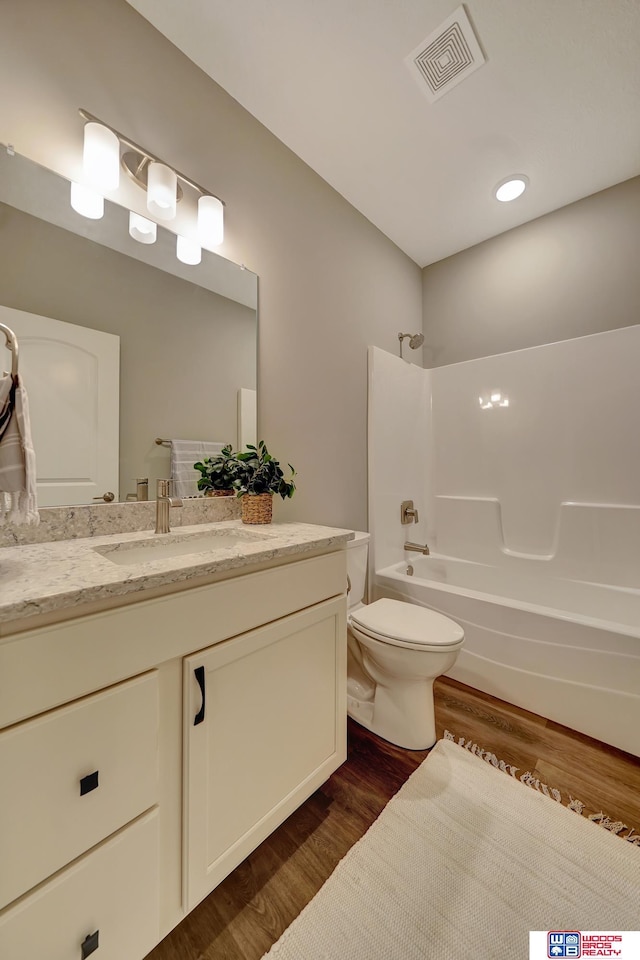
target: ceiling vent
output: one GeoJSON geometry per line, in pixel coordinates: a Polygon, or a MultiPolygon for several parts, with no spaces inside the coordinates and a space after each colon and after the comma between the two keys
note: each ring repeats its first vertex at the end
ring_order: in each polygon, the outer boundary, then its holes
{"type": "Polygon", "coordinates": [[[485,58],[462,4],[441,26],[434,31],[411,53],[405,58],[405,62],[428,99],[434,103],[485,63],[485,58]]]}

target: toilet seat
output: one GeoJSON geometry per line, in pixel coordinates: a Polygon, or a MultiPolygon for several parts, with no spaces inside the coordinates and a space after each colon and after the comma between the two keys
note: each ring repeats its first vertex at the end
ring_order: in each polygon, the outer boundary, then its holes
{"type": "Polygon", "coordinates": [[[362,606],[350,613],[350,620],[354,629],[371,638],[387,644],[415,649],[441,651],[449,650],[461,645],[465,633],[458,624],[443,615],[424,607],[402,601],[384,598],[367,605],[362,606]]]}

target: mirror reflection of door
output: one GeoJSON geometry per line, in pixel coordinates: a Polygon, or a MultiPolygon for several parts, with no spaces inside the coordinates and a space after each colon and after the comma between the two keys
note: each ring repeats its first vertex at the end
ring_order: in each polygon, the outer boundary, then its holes
{"type": "Polygon", "coordinates": [[[119,404],[119,365],[120,337],[0,305],[0,320],[15,332],[19,346],[19,370],[28,394],[33,444],[36,454],[38,501],[40,507],[80,503],[102,502],[104,493],[113,493],[118,500],[119,404]]]}

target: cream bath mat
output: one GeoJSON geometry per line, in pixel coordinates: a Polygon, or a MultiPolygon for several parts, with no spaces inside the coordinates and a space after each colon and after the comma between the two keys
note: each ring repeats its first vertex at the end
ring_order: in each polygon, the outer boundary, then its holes
{"type": "Polygon", "coordinates": [[[529,930],[611,931],[640,929],[640,850],[512,778],[451,741],[442,740],[416,770],[365,835],[342,860],[324,886],[268,952],[270,960],[524,960],[529,956],[529,930]]]}

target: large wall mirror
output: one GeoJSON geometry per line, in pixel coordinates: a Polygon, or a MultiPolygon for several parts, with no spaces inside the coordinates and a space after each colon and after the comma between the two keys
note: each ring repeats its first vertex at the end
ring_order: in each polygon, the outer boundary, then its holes
{"type": "MultiPolygon", "coordinates": [[[[119,353],[119,375],[108,389],[106,403],[116,409],[118,500],[126,500],[136,489],[136,478],[148,477],[151,498],[157,477],[169,477],[169,447],[154,441],[174,438],[240,444],[239,400],[250,415],[257,384],[257,277],[245,268],[204,250],[202,264],[186,267],[175,258],[175,235],[159,227],[156,245],[141,245],[128,236],[128,211],[108,201],[101,221],[87,221],[69,208],[69,181],[28,160],[1,150],[0,171],[0,323],[31,319],[40,324],[38,338],[41,365],[54,356],[57,325],[68,324],[100,333],[119,353]]],[[[46,428],[34,401],[42,385],[33,383],[32,424],[39,479],[52,471],[52,457],[67,457],[72,478],[73,443],[86,451],[93,441],[90,428],[83,440],[71,399],[49,415],[46,428]]],[[[50,494],[43,504],[88,502],[104,491],[79,482],[66,491],[50,494]]],[[[32,391],[22,357],[20,366],[30,398],[32,391]]],[[[0,362],[8,370],[8,354],[0,362]]],[[[48,407],[39,396],[38,407],[48,407]]]]}

